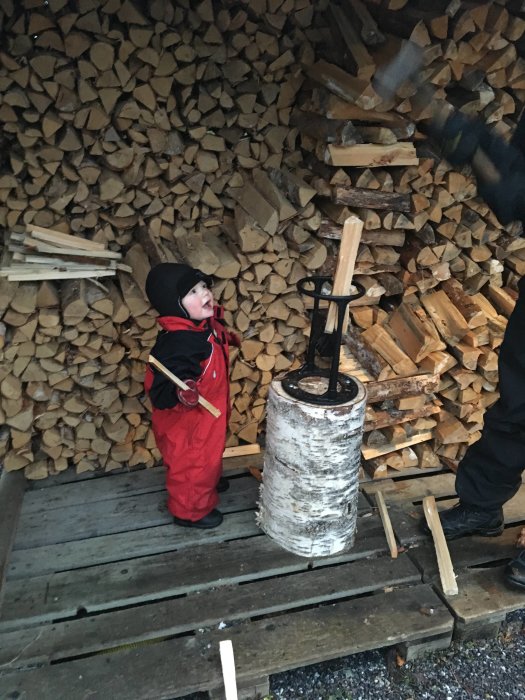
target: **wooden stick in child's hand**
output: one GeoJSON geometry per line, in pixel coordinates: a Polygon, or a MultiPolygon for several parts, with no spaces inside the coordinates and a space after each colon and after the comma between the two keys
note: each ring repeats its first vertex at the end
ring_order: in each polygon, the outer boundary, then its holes
{"type": "MultiPolygon", "coordinates": [[[[186,383],[169,370],[159,361],[153,356],[149,354],[148,362],[154,366],[160,371],[177,386],[183,390],[189,390],[190,388],[186,383]]],[[[221,416],[221,411],[199,394],[198,403],[202,405],[206,409],[215,417],[217,418],[221,416]]]]}

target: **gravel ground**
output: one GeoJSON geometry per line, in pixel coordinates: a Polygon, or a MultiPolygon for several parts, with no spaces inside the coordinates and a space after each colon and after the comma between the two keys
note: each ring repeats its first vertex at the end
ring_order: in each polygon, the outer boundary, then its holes
{"type": "Polygon", "coordinates": [[[395,660],[383,651],[366,652],[272,676],[270,700],[525,700],[525,609],[509,615],[497,639],[456,644],[443,651],[428,654],[421,658],[398,666],[395,660]]]}

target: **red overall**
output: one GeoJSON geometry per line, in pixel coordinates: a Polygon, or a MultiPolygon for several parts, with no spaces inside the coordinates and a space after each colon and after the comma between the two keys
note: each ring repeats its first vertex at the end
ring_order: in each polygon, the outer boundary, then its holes
{"type": "MultiPolygon", "coordinates": [[[[222,325],[214,319],[196,324],[192,321],[174,316],[160,318],[159,323],[167,331],[183,330],[209,334],[207,338],[212,348],[210,356],[201,363],[202,373],[196,381],[199,393],[221,411],[221,416],[216,418],[199,404],[191,409],[180,404],[168,409],[152,409],[152,428],[166,467],[166,486],[168,494],[168,508],[171,514],[179,518],[195,521],[205,516],[215,508],[218,502],[216,487],[222,472],[222,455],[224,450],[229,409],[228,352],[227,333],[222,325]],[[222,338],[222,344],[216,337],[222,338]]],[[[148,392],[153,382],[153,372],[148,365],[145,378],[145,388],[148,392]]]]}

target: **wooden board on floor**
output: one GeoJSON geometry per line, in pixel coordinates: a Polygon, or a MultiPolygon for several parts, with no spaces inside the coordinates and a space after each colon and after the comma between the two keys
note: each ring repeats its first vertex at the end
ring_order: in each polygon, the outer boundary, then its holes
{"type": "Polygon", "coordinates": [[[489,568],[474,569],[463,573],[458,577],[459,594],[447,599],[447,603],[455,615],[456,623],[454,637],[459,640],[463,640],[496,635],[507,614],[511,612],[525,607],[525,591],[508,587],[504,582],[504,566],[493,566],[489,568]]]}
{"type": "Polygon", "coordinates": [[[421,577],[407,556],[395,561],[382,557],[369,561],[363,559],[331,567],[328,576],[325,567],[282,577],[211,589],[171,600],[157,601],[138,607],[112,611],[93,617],[61,622],[0,634],[0,667],[11,659],[13,649],[21,649],[14,667],[21,667],[34,663],[45,663],[151,639],[156,639],[192,631],[197,629],[248,618],[380,591],[385,586],[419,583],[421,577]]]}
{"type": "Polygon", "coordinates": [[[233,640],[239,688],[267,681],[269,674],[365,650],[400,644],[416,650],[447,647],[452,637],[494,630],[509,610],[520,607],[521,597],[505,591],[500,563],[511,557],[525,507],[523,488],[506,508],[507,528],[500,538],[465,538],[449,545],[461,592],[451,601],[441,601],[436,556],[430,538],[420,530],[422,498],[434,494],[441,509],[455,502],[454,473],[425,473],[409,477],[403,472],[391,478],[361,483],[357,536],[352,549],[314,561],[288,553],[260,531],[254,519],[259,483],[245,471],[229,476],[230,490],[220,496],[225,519],[221,527],[208,531],[174,527],[166,508],[162,469],[78,478],[28,490],[21,511],[19,528],[9,559],[0,629],[0,696],[19,693],[53,698],[61,688],[67,688],[68,700],[86,697],[114,698],[181,697],[189,693],[208,690],[217,698],[223,689],[218,646],[220,639],[233,640]],[[377,491],[384,496],[397,540],[407,548],[394,560],[390,558],[375,500],[377,491]]]}
{"type": "Polygon", "coordinates": [[[228,638],[232,640],[235,653],[237,681],[245,681],[299,666],[323,661],[383,646],[386,638],[391,644],[452,633],[453,618],[429,585],[420,584],[413,587],[285,614],[267,619],[242,623],[224,630],[211,630],[195,636],[172,639],[108,654],[100,654],[51,666],[0,676],[0,697],[56,697],[57,688],[67,688],[69,700],[79,700],[86,697],[110,697],[114,700],[144,699],[154,697],[181,697],[193,692],[219,687],[222,681],[219,654],[219,640],[228,638]],[[434,609],[433,616],[424,615],[421,610],[434,609]]]}
{"type": "MultiPolygon", "coordinates": [[[[112,563],[90,566],[86,568],[6,582],[5,603],[0,623],[0,630],[75,615],[80,608],[88,612],[100,611],[188,593],[214,586],[226,585],[303,570],[316,562],[287,552],[264,535],[236,541],[215,543],[211,548],[208,544],[194,547],[190,558],[186,553],[170,552],[112,563]]],[[[360,538],[350,552],[322,559],[323,564],[375,555],[387,549],[379,516],[362,519],[360,538]]]]}
{"type": "Polygon", "coordinates": [[[9,564],[12,549],[16,535],[26,487],[26,480],[23,472],[3,472],[0,476],[0,606],[1,608],[4,591],[4,584],[9,564]]]}

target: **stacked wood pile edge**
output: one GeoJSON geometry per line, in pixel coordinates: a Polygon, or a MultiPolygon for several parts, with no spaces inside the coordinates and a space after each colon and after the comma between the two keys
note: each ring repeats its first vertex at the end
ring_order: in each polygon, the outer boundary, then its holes
{"type": "Polygon", "coordinates": [[[339,4],[312,0],[180,1],[78,0],[73,10],[68,0],[5,0],[0,10],[0,226],[4,234],[0,278],[0,457],[6,470],[24,469],[28,478],[41,479],[72,466],[78,471],[158,464],[142,382],[145,363],[156,334],[156,319],[143,292],[150,265],[163,261],[186,262],[216,277],[215,295],[225,309],[227,323],[244,337],[232,356],[230,446],[255,442],[264,426],[266,393],[273,377],[301,366],[310,326],[307,304],[295,285],[303,276],[333,274],[344,220],[354,214],[365,222],[354,274],[367,293],[353,303],[340,367],[367,382],[369,395],[363,452],[365,470],[375,478],[395,470],[453,465],[480,433],[484,412],[497,398],[497,358],[506,323],[517,296],[516,283],[525,269],[525,242],[517,225],[503,228],[478,195],[471,173],[452,169],[423,134],[430,110],[413,101],[415,87],[405,84],[387,104],[372,88],[373,76],[410,39],[424,48],[423,76],[438,98],[479,117],[509,138],[525,98],[525,6],[514,0],[478,4],[436,0],[433,4],[400,0],[348,0],[339,4]]]}

